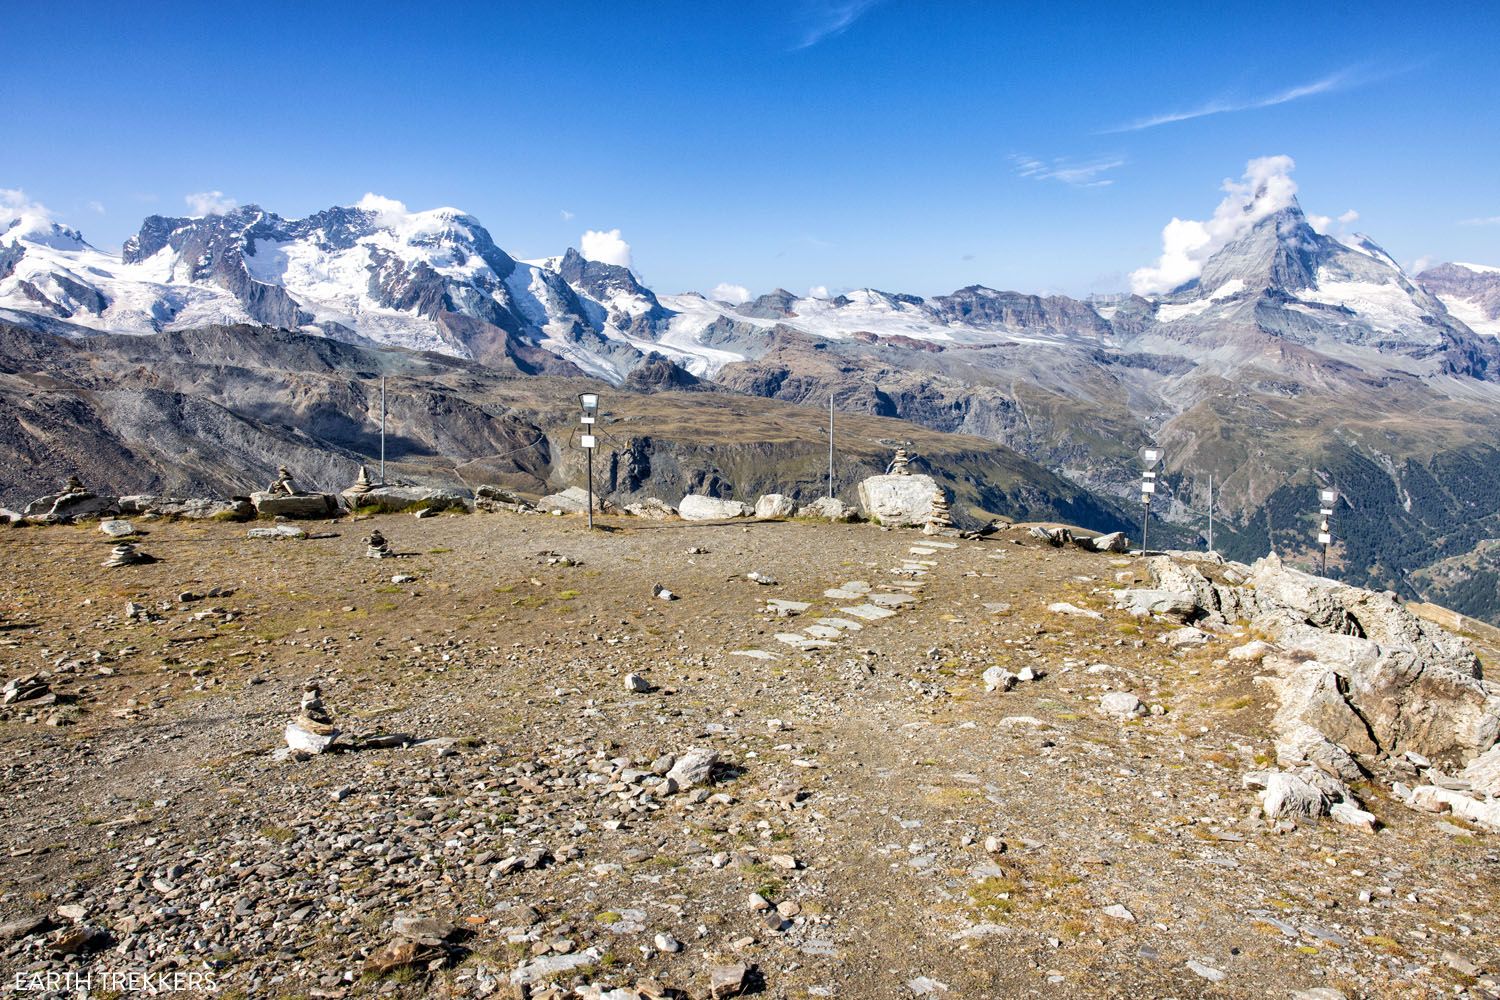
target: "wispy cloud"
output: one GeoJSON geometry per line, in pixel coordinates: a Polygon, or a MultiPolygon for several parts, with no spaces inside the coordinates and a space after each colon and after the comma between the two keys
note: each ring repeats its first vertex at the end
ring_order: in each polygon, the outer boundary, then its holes
{"type": "Polygon", "coordinates": [[[1267,108],[1322,94],[1343,90],[1371,82],[1375,78],[1361,75],[1351,68],[1338,71],[1312,81],[1294,86],[1272,94],[1248,99],[1215,99],[1189,109],[1158,114],[1104,130],[1099,134],[1112,134],[1144,130],[1174,123],[1215,115],[1267,108]]]}
{"type": "Polygon", "coordinates": [[[793,51],[807,49],[827,39],[841,35],[882,0],[808,0],[803,5],[797,19],[801,30],[800,40],[793,47],[793,51]]]}
{"type": "Polygon", "coordinates": [[[225,196],[223,192],[218,190],[187,194],[183,199],[195,216],[221,215],[229,213],[237,207],[236,199],[225,196]]]}
{"type": "Polygon", "coordinates": [[[1476,217],[1460,220],[1457,225],[1466,226],[1477,226],[1500,225],[1500,215],[1495,216],[1481,217],[1476,217]]]}
{"type": "Polygon", "coordinates": [[[1056,158],[1049,161],[1021,154],[1011,154],[1010,158],[1020,176],[1041,180],[1054,180],[1076,187],[1105,187],[1114,183],[1114,179],[1101,176],[1125,165],[1128,161],[1122,156],[1107,157],[1079,163],[1066,158],[1056,158]]]}

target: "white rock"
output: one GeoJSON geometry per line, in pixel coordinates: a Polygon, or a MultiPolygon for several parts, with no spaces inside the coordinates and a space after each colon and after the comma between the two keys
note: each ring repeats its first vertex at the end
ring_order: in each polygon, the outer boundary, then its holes
{"type": "Polygon", "coordinates": [[[762,496],[757,500],[754,511],[755,517],[761,519],[788,518],[795,513],[795,502],[790,498],[780,494],[768,494],[762,496]]]}
{"type": "Polygon", "coordinates": [[[992,692],[997,690],[1008,691],[1012,689],[1017,679],[1016,675],[997,665],[986,669],[982,675],[986,692],[992,692]]]}
{"type": "Polygon", "coordinates": [[[932,476],[916,474],[912,475],[885,475],[869,477],[858,485],[858,500],[866,515],[885,526],[923,526],[929,521],[937,485],[932,476]]]}
{"type": "Polygon", "coordinates": [[[1371,832],[1375,832],[1378,823],[1377,818],[1373,814],[1347,802],[1338,802],[1330,807],[1329,814],[1336,822],[1371,832]]]}
{"type": "Polygon", "coordinates": [[[1285,818],[1315,818],[1328,812],[1328,802],[1322,791],[1303,778],[1286,772],[1273,772],[1266,779],[1264,792],[1262,796],[1262,809],[1266,818],[1274,820],[1285,818]]]}
{"type": "Polygon", "coordinates": [[[1102,614],[1092,610],[1080,608],[1070,603],[1064,602],[1057,602],[1048,606],[1047,610],[1050,612],[1099,620],[1103,618],[1102,614]]]}
{"type": "Polygon", "coordinates": [[[755,513],[754,509],[740,501],[719,499],[701,495],[686,495],[678,505],[678,513],[681,518],[688,520],[717,520],[751,516],[755,513]]]}
{"type": "Polygon", "coordinates": [[[642,677],[635,673],[627,673],[624,679],[624,686],[626,691],[636,693],[645,693],[651,691],[651,685],[642,677]]]}
{"type": "Polygon", "coordinates": [[[1261,661],[1272,651],[1272,647],[1267,643],[1261,640],[1256,640],[1230,650],[1227,655],[1230,660],[1238,662],[1246,662],[1257,663],[1261,661]]]}
{"type": "Polygon", "coordinates": [[[135,529],[128,521],[113,519],[106,519],[99,522],[99,530],[110,537],[127,537],[135,534],[135,529]]]}
{"type": "Polygon", "coordinates": [[[717,752],[707,748],[692,748],[678,758],[666,776],[676,781],[682,788],[691,788],[711,783],[713,767],[719,758],[717,752]]]}
{"type": "Polygon", "coordinates": [[[1113,919],[1132,923],[1136,922],[1136,917],[1128,908],[1120,904],[1112,904],[1101,909],[1102,914],[1113,919]]]}
{"type": "Polygon", "coordinates": [[[1106,693],[1100,700],[1100,712],[1123,719],[1146,714],[1147,710],[1138,697],[1130,692],[1117,692],[1106,693]]]}

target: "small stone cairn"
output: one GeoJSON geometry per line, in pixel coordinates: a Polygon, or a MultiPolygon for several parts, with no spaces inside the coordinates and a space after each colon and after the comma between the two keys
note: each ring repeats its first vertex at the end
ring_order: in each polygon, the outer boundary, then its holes
{"type": "Polygon", "coordinates": [[[934,491],[929,518],[924,528],[924,534],[933,535],[954,533],[955,529],[949,509],[949,505],[944,492],[940,486],[934,491]]]}
{"type": "Polygon", "coordinates": [[[388,541],[378,529],[373,531],[364,540],[367,547],[365,555],[369,558],[380,559],[393,558],[395,554],[390,550],[388,541]]]}
{"type": "Polygon", "coordinates": [[[370,479],[368,468],[361,464],[355,484],[345,491],[345,495],[356,497],[363,496],[371,492],[373,485],[370,479]]]}
{"type": "Polygon", "coordinates": [[[301,495],[295,486],[288,468],[283,465],[278,467],[278,478],[268,487],[266,492],[273,496],[297,496],[301,495]]]}
{"type": "Polygon", "coordinates": [[[887,475],[895,475],[906,476],[911,474],[909,470],[910,456],[904,447],[898,447],[888,470],[887,475]]]}
{"type": "Polygon", "coordinates": [[[320,685],[315,681],[310,681],[305,684],[297,716],[287,726],[284,736],[290,750],[297,753],[318,754],[325,752],[341,733],[334,724],[332,718],[321,699],[320,685]]]}
{"type": "Polygon", "coordinates": [[[69,475],[64,481],[62,485],[61,495],[68,495],[82,493],[86,491],[78,475],[75,473],[69,475]]]}
{"type": "Polygon", "coordinates": [[[113,568],[155,562],[154,558],[139,551],[135,544],[131,542],[121,542],[113,547],[110,557],[100,565],[106,568],[113,568]]]}

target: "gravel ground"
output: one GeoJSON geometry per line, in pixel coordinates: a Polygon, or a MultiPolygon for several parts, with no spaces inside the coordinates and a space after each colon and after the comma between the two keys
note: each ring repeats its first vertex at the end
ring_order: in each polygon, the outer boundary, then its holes
{"type": "Polygon", "coordinates": [[[604,519],[592,535],[578,518],[481,514],[308,525],[308,540],[247,540],[245,525],[135,522],[152,564],[103,570],[110,543],[93,525],[0,531],[0,657],[7,679],[43,671],[56,703],[19,702],[0,710],[6,795],[0,802],[0,967],[34,985],[49,972],[202,973],[226,996],[709,996],[714,970],[767,997],[1285,997],[1320,988],[1354,996],[1490,996],[1500,964],[1495,840],[1454,821],[1407,811],[1370,785],[1359,791],[1385,826],[1374,835],[1324,821],[1280,834],[1261,821],[1240,779],[1270,755],[1265,698],[1249,665],[1223,659],[1243,635],[1172,653],[1153,640],[1167,629],[1107,610],[1106,592],[1137,568],[1129,558],[1045,547],[1018,531],[957,543],[871,526],[787,522],[695,524],[604,519]],[[342,734],[331,752],[300,761],[277,754],[306,680],[315,678],[342,734]],[[1154,713],[1122,722],[1098,711],[1108,691],[1135,692],[1154,713]],[[717,755],[704,785],[674,765],[694,747],[717,755]],[[992,665],[1039,676],[987,693],[981,674],[992,665]],[[362,536],[377,525],[400,558],[366,560],[362,536]],[[768,599],[809,604],[786,618],[766,609],[768,599]],[[1098,618],[1046,610],[1056,601],[1103,613],[1098,618]],[[632,671],[652,689],[626,690],[632,671]]]}

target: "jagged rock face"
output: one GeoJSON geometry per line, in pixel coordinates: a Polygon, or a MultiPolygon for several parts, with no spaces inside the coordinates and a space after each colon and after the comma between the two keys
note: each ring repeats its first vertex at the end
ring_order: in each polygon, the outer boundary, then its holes
{"type": "Polygon", "coordinates": [[[976,285],[959,289],[950,295],[931,298],[929,303],[939,317],[948,322],[984,327],[1001,327],[1018,330],[1038,329],[1051,332],[1064,332],[1104,337],[1111,333],[1111,326],[1090,305],[1064,296],[1040,296],[1000,291],[976,285]]]}
{"type": "Polygon", "coordinates": [[[650,337],[658,325],[670,316],[651,291],[640,284],[628,268],[586,259],[577,250],[569,248],[560,261],[558,272],[567,283],[595,302],[603,305],[614,325],[633,334],[650,337]]]}

